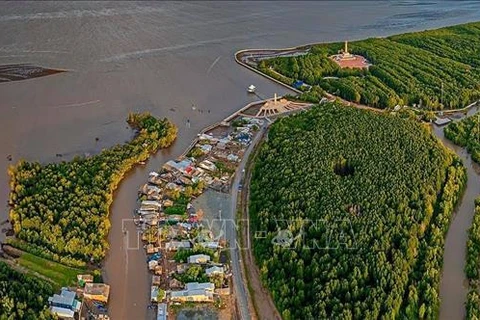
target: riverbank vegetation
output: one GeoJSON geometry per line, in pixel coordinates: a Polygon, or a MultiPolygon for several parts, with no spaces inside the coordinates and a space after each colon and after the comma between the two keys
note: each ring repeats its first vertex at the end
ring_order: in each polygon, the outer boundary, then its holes
{"type": "Polygon", "coordinates": [[[157,119],[148,113],[131,113],[126,121],[136,130],[136,135],[130,142],[104,150],[100,154],[88,157],[75,157],[72,161],[46,164],[22,161],[9,168],[10,182],[10,218],[16,238],[10,241],[11,244],[36,255],[72,266],[81,267],[90,262],[96,263],[102,260],[108,247],[107,235],[111,225],[108,218],[110,206],[113,200],[113,193],[125,174],[136,164],[147,159],[150,154],[173,143],[178,129],[166,119],[157,119]]]}
{"type": "Polygon", "coordinates": [[[398,104],[411,106],[415,104],[430,110],[461,108],[480,98],[480,22],[477,22],[427,31],[410,33],[383,38],[373,38],[349,43],[349,51],[354,54],[363,55],[372,65],[368,70],[350,69],[342,69],[328,57],[335,54],[343,47],[343,43],[331,43],[315,45],[307,55],[291,57],[281,57],[265,60],[259,63],[258,68],[263,72],[290,85],[298,79],[302,80],[311,85],[318,85],[329,93],[337,95],[347,100],[378,108],[391,108],[398,104]]]}
{"type": "Polygon", "coordinates": [[[467,253],[465,271],[469,284],[469,291],[467,296],[466,311],[466,319],[471,320],[480,319],[480,198],[477,198],[475,202],[475,211],[472,224],[468,232],[467,253]]]}
{"type": "Polygon", "coordinates": [[[454,143],[462,147],[466,147],[472,158],[475,162],[480,163],[480,119],[478,115],[473,115],[475,116],[470,116],[458,121],[451,122],[444,130],[445,136],[454,143]]]}
{"type": "Polygon", "coordinates": [[[0,261],[0,319],[19,319],[32,320],[53,319],[46,306],[48,303],[48,297],[54,293],[54,289],[50,283],[38,279],[30,275],[21,273],[13,269],[5,263],[0,261]]]}
{"type": "Polygon", "coordinates": [[[432,135],[429,128],[409,119],[327,103],[300,114],[277,120],[271,127],[268,138],[262,146],[256,159],[252,176],[250,199],[250,213],[252,233],[259,232],[265,236],[255,238],[253,248],[264,284],[270,291],[278,309],[284,319],[372,319],[383,318],[436,319],[439,311],[439,287],[445,237],[455,205],[462,193],[466,180],[465,170],[459,159],[432,135]]]}
{"type": "MultiPolygon", "coordinates": [[[[472,224],[468,232],[467,250],[466,257],[465,273],[469,283],[469,288],[466,305],[466,319],[480,319],[480,197],[475,200],[475,210],[472,224]]],[[[479,116],[475,115],[450,123],[444,130],[445,136],[455,144],[466,148],[475,162],[480,163],[480,121],[479,116]]]]}

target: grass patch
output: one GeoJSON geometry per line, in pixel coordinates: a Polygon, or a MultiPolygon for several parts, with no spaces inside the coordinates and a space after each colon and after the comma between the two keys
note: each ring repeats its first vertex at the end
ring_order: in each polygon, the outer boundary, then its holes
{"type": "Polygon", "coordinates": [[[56,283],[59,287],[72,285],[76,283],[76,278],[78,274],[87,272],[83,269],[72,268],[56,262],[52,261],[33,255],[29,253],[23,253],[17,260],[20,265],[34,272],[36,272],[50,279],[56,283]]]}

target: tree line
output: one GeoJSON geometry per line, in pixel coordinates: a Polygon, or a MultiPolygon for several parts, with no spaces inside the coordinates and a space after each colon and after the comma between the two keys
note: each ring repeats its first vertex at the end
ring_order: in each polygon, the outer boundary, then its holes
{"type": "Polygon", "coordinates": [[[83,266],[87,262],[98,262],[102,260],[108,247],[107,235],[111,225],[108,218],[110,206],[113,200],[113,193],[124,176],[136,163],[146,160],[150,154],[161,148],[167,147],[176,139],[177,127],[166,119],[157,119],[148,113],[130,113],[127,121],[137,132],[136,136],[128,143],[103,150],[100,154],[88,157],[75,157],[72,161],[56,163],[42,164],[35,162],[19,161],[15,166],[11,166],[8,171],[10,178],[10,218],[16,238],[11,243],[34,254],[73,266],[83,266]]]}
{"type": "Polygon", "coordinates": [[[445,136],[454,143],[462,147],[466,147],[472,158],[475,162],[480,163],[480,123],[478,114],[473,116],[466,117],[459,121],[455,121],[450,123],[449,125],[445,127],[444,132],[445,136]]]}
{"type": "Polygon", "coordinates": [[[284,319],[354,319],[403,318],[436,319],[439,311],[439,286],[445,236],[453,211],[466,182],[465,170],[457,156],[440,144],[428,129],[414,121],[387,114],[377,114],[336,104],[327,103],[300,114],[277,120],[270,128],[267,140],[262,146],[256,159],[252,176],[249,208],[254,232],[262,231],[267,237],[254,239],[253,248],[265,286],[271,291],[275,303],[284,319]]]}

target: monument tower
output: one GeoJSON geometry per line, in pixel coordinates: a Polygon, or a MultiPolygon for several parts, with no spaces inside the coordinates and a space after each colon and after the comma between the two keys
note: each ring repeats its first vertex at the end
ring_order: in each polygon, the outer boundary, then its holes
{"type": "Polygon", "coordinates": [[[344,48],[344,49],[341,55],[341,59],[346,60],[353,59],[355,58],[354,55],[350,54],[348,51],[348,41],[345,41],[344,48]]]}

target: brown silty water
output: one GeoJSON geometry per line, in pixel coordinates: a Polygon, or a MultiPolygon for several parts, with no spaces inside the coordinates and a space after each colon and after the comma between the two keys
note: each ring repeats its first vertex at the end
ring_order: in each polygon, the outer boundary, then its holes
{"type": "MultiPolygon", "coordinates": [[[[158,153],[144,166],[135,168],[119,186],[111,210],[110,249],[105,264],[105,277],[111,286],[110,313],[113,320],[153,318],[147,309],[150,283],[143,250],[126,250],[123,221],[132,217],[138,187],[145,181],[149,171],[157,168],[166,161],[179,156],[202,128],[220,120],[252,101],[289,91],[235,64],[233,53],[243,48],[286,47],[303,43],[350,40],[443,26],[480,19],[480,4],[468,2],[421,3],[417,1],[367,2],[295,2],[278,4],[274,2],[190,2],[125,2],[119,3],[63,2],[0,3],[0,65],[22,63],[70,71],[44,77],[0,84],[0,125],[3,133],[0,137],[0,202],[6,204],[8,197],[7,166],[21,158],[43,162],[67,160],[78,154],[93,153],[131,138],[132,132],[126,127],[125,118],[129,111],[149,111],[157,116],[169,118],[179,126],[178,139],[170,149],[158,153]],[[257,87],[258,96],[247,94],[246,89],[251,83],[257,87]]],[[[135,243],[136,228],[127,223],[129,244],[135,243]]],[[[8,217],[8,208],[3,206],[0,215],[2,221],[8,217]]]]}

